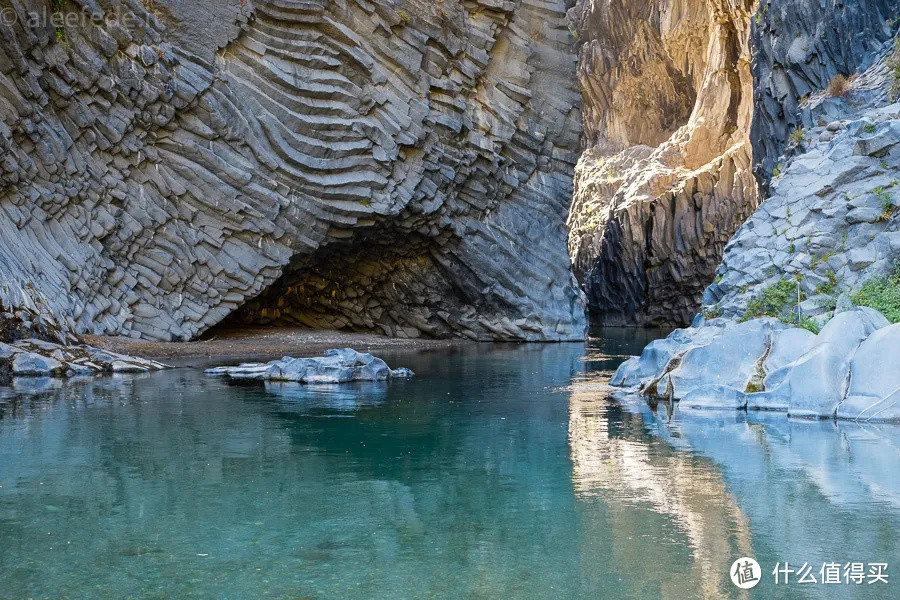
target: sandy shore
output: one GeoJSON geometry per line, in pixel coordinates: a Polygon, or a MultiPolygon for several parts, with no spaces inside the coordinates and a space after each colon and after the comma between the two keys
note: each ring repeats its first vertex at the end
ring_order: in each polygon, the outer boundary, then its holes
{"type": "Polygon", "coordinates": [[[279,327],[275,328],[247,328],[218,331],[207,340],[187,342],[151,342],[122,337],[96,336],[81,336],[87,343],[120,353],[155,359],[175,365],[207,364],[213,361],[232,362],[239,360],[255,360],[277,358],[286,355],[298,357],[316,356],[331,348],[350,347],[360,351],[391,351],[436,349],[456,347],[473,343],[462,340],[400,339],[375,334],[279,327]]]}

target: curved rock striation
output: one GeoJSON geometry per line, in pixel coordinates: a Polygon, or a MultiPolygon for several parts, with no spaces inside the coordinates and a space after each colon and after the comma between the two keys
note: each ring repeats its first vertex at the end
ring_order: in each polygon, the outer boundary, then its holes
{"type": "Polygon", "coordinates": [[[587,295],[592,316],[600,323],[615,325],[685,325],[699,308],[703,288],[711,281],[727,241],[758,204],[757,186],[752,172],[749,134],[753,100],[749,42],[750,24],[757,4],[750,0],[718,0],[711,2],[656,0],[649,2],[584,0],[569,15],[582,40],[579,76],[584,102],[586,140],[593,146],[583,155],[576,169],[574,204],[569,218],[569,249],[576,275],[587,295]]]}
{"type": "Polygon", "coordinates": [[[564,228],[581,128],[571,35],[566,28],[564,0],[510,2],[398,0],[259,0],[255,2],[80,0],[64,3],[62,12],[77,17],[71,26],[27,17],[44,3],[19,0],[12,5],[19,19],[0,24],[0,180],[0,265],[9,290],[37,290],[75,331],[171,340],[191,338],[225,318],[371,330],[401,337],[461,335],[477,339],[544,340],[582,339],[585,331],[584,302],[569,271],[564,228]]]}

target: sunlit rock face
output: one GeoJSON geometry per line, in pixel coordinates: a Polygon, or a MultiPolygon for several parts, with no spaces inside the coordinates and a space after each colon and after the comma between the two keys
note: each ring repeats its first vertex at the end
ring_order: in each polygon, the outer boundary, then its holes
{"type": "Polygon", "coordinates": [[[754,99],[750,63],[750,26],[757,4],[750,0],[654,0],[646,3],[629,0],[583,0],[569,13],[581,41],[579,79],[584,103],[586,151],[577,165],[574,202],[569,220],[569,249],[577,276],[587,294],[592,315],[599,323],[650,325],[687,324],[698,309],[704,287],[709,284],[729,238],[758,205],[758,190],[752,171],[749,133],[754,99]]]}
{"type": "Polygon", "coordinates": [[[320,327],[347,327],[407,337],[460,335],[480,339],[555,340],[584,338],[584,302],[571,275],[565,244],[565,224],[581,130],[573,39],[565,24],[565,2],[294,0],[210,2],[85,0],[65,3],[64,12],[95,15],[64,26],[27,16],[45,3],[19,2],[14,22],[0,24],[0,205],[3,211],[0,263],[7,286],[17,291],[34,289],[78,331],[160,339],[189,339],[228,316],[244,322],[289,322],[320,327]]]}

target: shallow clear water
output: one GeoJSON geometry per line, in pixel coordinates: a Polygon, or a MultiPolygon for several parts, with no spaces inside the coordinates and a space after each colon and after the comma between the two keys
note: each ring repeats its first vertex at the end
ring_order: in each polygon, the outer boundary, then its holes
{"type": "Polygon", "coordinates": [[[609,399],[601,384],[602,373],[648,341],[614,330],[588,345],[486,346],[470,350],[386,356],[392,366],[410,366],[419,373],[415,380],[360,386],[232,385],[193,370],[63,384],[33,382],[0,392],[0,598],[650,598],[897,598],[900,584],[775,586],[769,574],[777,561],[820,566],[824,561],[888,562],[892,578],[900,575],[900,427],[789,421],[780,414],[666,414],[639,403],[621,405],[609,399]],[[749,594],[733,588],[727,572],[734,558],[754,555],[767,575],[749,594]]]}

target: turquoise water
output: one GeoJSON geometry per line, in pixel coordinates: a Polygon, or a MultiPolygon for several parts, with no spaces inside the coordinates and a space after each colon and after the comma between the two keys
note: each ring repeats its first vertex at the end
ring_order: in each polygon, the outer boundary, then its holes
{"type": "Polygon", "coordinates": [[[641,404],[611,401],[602,384],[603,373],[648,341],[613,331],[588,345],[486,346],[463,350],[385,356],[392,366],[411,366],[419,377],[384,385],[302,387],[298,385],[232,385],[188,368],[146,376],[75,382],[24,382],[0,392],[0,598],[318,598],[599,598],[900,598],[900,514],[900,427],[789,421],[778,414],[668,414],[641,404]],[[808,561],[817,575],[822,562],[888,562],[889,585],[774,585],[770,570],[787,560],[795,568],[808,561]],[[740,593],[727,576],[732,560],[744,555],[757,558],[766,576],[756,589],[740,593]]]}

